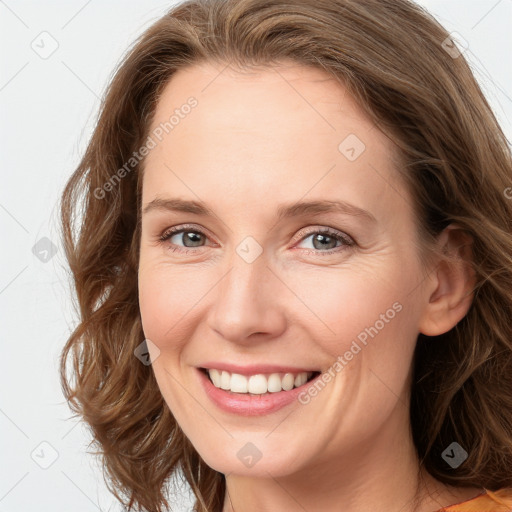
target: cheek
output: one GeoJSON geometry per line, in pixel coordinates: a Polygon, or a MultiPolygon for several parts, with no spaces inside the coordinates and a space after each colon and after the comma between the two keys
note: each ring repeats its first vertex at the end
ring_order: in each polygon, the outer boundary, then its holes
{"type": "Polygon", "coordinates": [[[293,289],[300,301],[294,300],[295,305],[293,314],[298,315],[293,320],[310,330],[310,336],[322,343],[324,350],[334,358],[349,349],[353,340],[359,340],[363,344],[378,334],[380,338],[384,332],[389,334],[397,332],[404,319],[403,306],[410,288],[411,277],[413,269],[405,269],[402,263],[392,262],[384,258],[377,263],[352,265],[337,270],[332,268],[316,269],[301,273],[300,279],[290,275],[288,279],[296,284],[293,289]]]}
{"type": "Polygon", "coordinates": [[[187,279],[183,277],[186,273],[166,270],[157,264],[153,266],[146,265],[139,268],[139,305],[143,329],[145,337],[158,347],[159,352],[156,358],[152,356],[152,368],[159,387],[167,404],[179,422],[187,422],[187,418],[195,416],[192,402],[179,384],[182,380],[180,369],[180,358],[191,334],[187,330],[187,321],[192,305],[197,302],[192,286],[186,286],[187,279]]]}
{"type": "Polygon", "coordinates": [[[199,316],[205,306],[211,299],[216,283],[220,276],[208,270],[202,271],[197,268],[185,268],[179,265],[168,265],[157,262],[153,264],[142,265],[139,269],[139,305],[143,329],[146,337],[153,341],[161,351],[166,352],[181,349],[193,335],[194,323],[200,321],[199,316]]]}
{"type": "Polygon", "coordinates": [[[146,337],[152,340],[156,340],[160,338],[160,334],[165,327],[166,319],[164,312],[166,308],[164,308],[166,298],[163,292],[163,288],[155,277],[153,273],[149,272],[139,271],[139,306],[143,329],[146,337]]]}

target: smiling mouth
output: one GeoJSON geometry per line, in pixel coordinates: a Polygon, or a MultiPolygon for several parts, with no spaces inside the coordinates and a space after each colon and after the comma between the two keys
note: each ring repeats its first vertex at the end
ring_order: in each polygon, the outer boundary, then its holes
{"type": "Polygon", "coordinates": [[[260,374],[248,375],[243,375],[222,370],[201,368],[199,369],[208,377],[210,381],[216,388],[233,393],[252,395],[262,395],[272,393],[277,393],[283,391],[289,391],[295,388],[302,386],[317,377],[320,373],[320,371],[260,374]]]}

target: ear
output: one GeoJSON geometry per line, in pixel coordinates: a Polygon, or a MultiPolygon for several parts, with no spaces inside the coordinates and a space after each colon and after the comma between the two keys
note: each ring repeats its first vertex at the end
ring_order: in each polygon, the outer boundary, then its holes
{"type": "Polygon", "coordinates": [[[471,305],[474,296],[475,274],[471,266],[472,256],[472,237],[455,224],[449,224],[438,237],[438,245],[444,255],[448,255],[449,259],[439,258],[436,265],[427,279],[428,284],[425,288],[426,298],[426,303],[420,320],[419,331],[427,336],[435,336],[447,332],[452,328],[465,316],[471,305]]]}

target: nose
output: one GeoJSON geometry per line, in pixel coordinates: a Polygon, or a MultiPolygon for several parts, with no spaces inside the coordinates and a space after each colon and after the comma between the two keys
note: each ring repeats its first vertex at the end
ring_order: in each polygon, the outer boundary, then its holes
{"type": "Polygon", "coordinates": [[[282,334],[286,328],[286,316],[281,298],[285,297],[285,287],[269,267],[266,259],[261,255],[254,261],[249,263],[235,253],[228,271],[221,280],[216,287],[208,317],[208,326],[224,339],[240,344],[274,339],[282,334]]]}

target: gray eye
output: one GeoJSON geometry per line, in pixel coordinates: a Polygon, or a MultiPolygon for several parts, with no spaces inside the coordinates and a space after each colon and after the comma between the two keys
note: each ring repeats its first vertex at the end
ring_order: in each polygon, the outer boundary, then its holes
{"type": "Polygon", "coordinates": [[[337,247],[337,243],[342,241],[339,237],[324,233],[316,232],[318,233],[313,233],[303,238],[301,244],[305,243],[307,240],[311,240],[308,247],[303,248],[322,251],[323,250],[328,250],[333,249],[337,247]]]}
{"type": "Polygon", "coordinates": [[[201,241],[204,235],[200,233],[188,230],[184,230],[173,234],[170,238],[171,243],[178,245],[181,245],[172,239],[176,237],[181,237],[182,242],[184,247],[197,247],[201,245],[201,241]]]}

